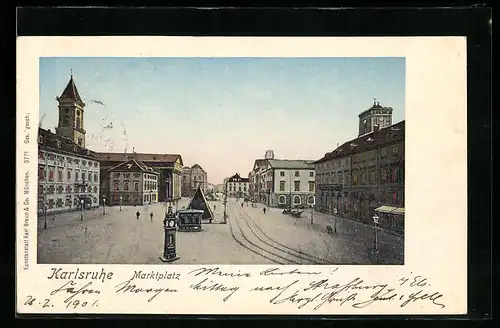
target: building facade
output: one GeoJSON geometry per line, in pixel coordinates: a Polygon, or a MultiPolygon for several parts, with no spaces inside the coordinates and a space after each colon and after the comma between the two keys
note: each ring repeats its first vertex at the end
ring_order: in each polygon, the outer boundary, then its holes
{"type": "Polygon", "coordinates": [[[393,107],[382,107],[374,98],[374,102],[372,106],[358,115],[359,121],[359,130],[358,137],[372,132],[376,129],[381,129],[388,126],[392,125],[392,115],[393,107]]]}
{"type": "Polygon", "coordinates": [[[158,201],[165,201],[168,199],[175,201],[181,198],[182,172],[183,165],[181,156],[176,154],[160,154],[138,153],[95,153],[100,162],[101,186],[101,198],[105,197],[110,200],[112,191],[110,182],[109,169],[129,160],[134,159],[138,162],[142,163],[147,167],[152,169],[158,173],[158,201]]]}
{"type": "Polygon", "coordinates": [[[265,204],[272,207],[307,207],[315,204],[315,178],[314,161],[310,160],[287,160],[273,159],[271,160],[266,160],[266,164],[265,168],[260,174],[262,184],[260,201],[265,204]]]}
{"type": "Polygon", "coordinates": [[[181,189],[181,197],[190,197],[191,195],[191,168],[188,166],[183,166],[181,174],[182,178],[181,189]]]}
{"type": "Polygon", "coordinates": [[[267,169],[267,159],[257,159],[254,163],[253,169],[249,174],[249,190],[250,196],[254,201],[258,202],[262,202],[262,198],[268,196],[264,192],[264,182],[262,173],[267,169]]]}
{"type": "Polygon", "coordinates": [[[145,164],[134,159],[131,159],[108,169],[109,181],[108,189],[111,190],[110,196],[108,204],[112,206],[115,205],[138,205],[149,204],[158,202],[158,181],[159,173],[148,167],[145,164]]]}
{"type": "Polygon", "coordinates": [[[203,189],[201,190],[205,193],[207,190],[208,185],[207,178],[207,174],[199,164],[196,164],[191,167],[190,173],[191,177],[191,198],[195,193],[198,188],[203,189]]]}
{"type": "Polygon", "coordinates": [[[381,206],[390,206],[398,208],[404,208],[404,140],[405,121],[380,129],[376,125],[373,132],[361,136],[345,143],[319,160],[315,162],[317,187],[316,196],[316,209],[328,213],[333,213],[336,208],[338,215],[368,223],[372,223],[372,218],[375,209],[381,206]]]}
{"type": "Polygon", "coordinates": [[[82,102],[72,75],[70,80],[60,97],[57,97],[59,114],[59,119],[56,133],[40,128],[38,130],[38,209],[41,213],[46,209],[48,213],[77,209],[81,209],[82,201],[85,208],[99,207],[100,177],[100,164],[95,153],[85,147],[85,132],[83,122],[85,104],[82,102]]]}
{"type": "Polygon", "coordinates": [[[249,196],[249,179],[241,177],[237,172],[236,174],[230,177],[225,179],[225,184],[226,188],[228,197],[240,198],[244,198],[249,196]]]}

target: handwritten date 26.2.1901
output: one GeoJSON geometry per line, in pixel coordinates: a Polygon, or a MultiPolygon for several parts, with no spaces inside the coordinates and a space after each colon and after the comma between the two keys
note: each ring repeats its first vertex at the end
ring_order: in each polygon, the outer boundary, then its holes
{"type": "MultiPolygon", "coordinates": [[[[32,295],[28,295],[24,305],[31,306],[39,306],[43,308],[54,308],[54,301],[48,298],[38,299],[32,295]]],[[[87,301],[82,301],[77,299],[73,299],[65,303],[65,307],[74,309],[81,308],[94,308],[99,306],[99,300],[87,301]]]]}

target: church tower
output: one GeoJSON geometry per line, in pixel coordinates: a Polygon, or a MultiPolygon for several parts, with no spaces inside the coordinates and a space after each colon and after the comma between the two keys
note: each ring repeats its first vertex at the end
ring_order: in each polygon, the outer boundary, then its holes
{"type": "Polygon", "coordinates": [[[358,137],[363,135],[388,126],[392,125],[392,115],[393,107],[383,107],[374,98],[374,102],[371,108],[368,109],[359,114],[359,133],[358,137]]]}
{"type": "Polygon", "coordinates": [[[56,129],[56,134],[70,139],[76,144],[84,148],[85,148],[85,134],[83,117],[85,104],[83,103],[76,87],[72,73],[70,79],[61,96],[56,98],[59,104],[58,106],[59,110],[59,117],[58,126],[56,129]]]}

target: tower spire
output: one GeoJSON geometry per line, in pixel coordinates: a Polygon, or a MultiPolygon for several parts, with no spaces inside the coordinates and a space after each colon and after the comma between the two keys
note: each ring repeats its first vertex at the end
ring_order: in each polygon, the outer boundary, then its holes
{"type": "Polygon", "coordinates": [[[70,72],[70,77],[73,78],[73,72],[71,67],[70,72]]]}

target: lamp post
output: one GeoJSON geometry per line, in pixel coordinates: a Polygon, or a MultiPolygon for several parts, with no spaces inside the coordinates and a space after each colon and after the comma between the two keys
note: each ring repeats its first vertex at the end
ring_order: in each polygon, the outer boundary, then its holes
{"type": "Polygon", "coordinates": [[[85,203],[84,199],[81,199],[80,203],[81,205],[81,220],[84,220],[84,203],[85,203]]]}
{"type": "Polygon", "coordinates": [[[105,209],[106,203],[106,199],[107,198],[103,197],[103,215],[105,215],[105,209]]]}
{"type": "MultiPolygon", "coordinates": [[[[339,200],[340,194],[337,194],[337,204],[335,210],[335,214],[337,218],[337,215],[339,211],[339,200]]],[[[336,224],[335,225],[335,233],[337,232],[336,228],[336,224]]],[[[336,218],[335,223],[336,223],[336,222],[337,220],[336,218]]]]}
{"type": "Polygon", "coordinates": [[[44,211],[44,229],[47,229],[47,203],[45,202],[43,203],[44,211]]]}
{"type": "Polygon", "coordinates": [[[227,215],[226,211],[227,201],[227,183],[226,181],[225,188],[225,194],[223,203],[224,205],[224,210],[223,217],[224,215],[223,221],[225,225],[227,222],[227,215]]]}
{"type": "Polygon", "coordinates": [[[311,210],[311,224],[315,223],[314,222],[314,204],[310,204],[311,210]]]}
{"type": "Polygon", "coordinates": [[[337,215],[338,211],[337,208],[334,208],[334,233],[337,233],[337,215]]]}
{"type": "Polygon", "coordinates": [[[378,232],[379,216],[378,218],[377,214],[374,214],[372,218],[374,223],[374,246],[373,246],[375,251],[379,250],[378,249],[378,232]]]}
{"type": "Polygon", "coordinates": [[[120,198],[120,211],[122,211],[122,198],[124,197],[120,196],[119,200],[120,198]]]}

